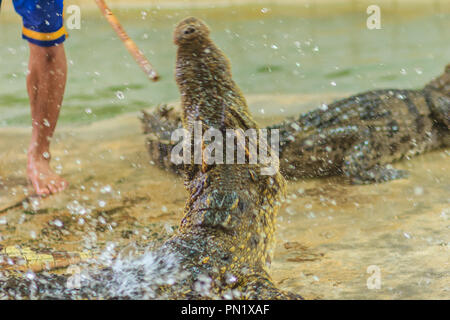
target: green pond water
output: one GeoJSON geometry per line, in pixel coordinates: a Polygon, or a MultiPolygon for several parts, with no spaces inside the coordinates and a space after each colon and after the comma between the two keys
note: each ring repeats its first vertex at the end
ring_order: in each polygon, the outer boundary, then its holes
{"type": "MultiPolygon", "coordinates": [[[[430,6],[408,7],[407,12],[399,8],[382,8],[382,30],[369,30],[366,26],[367,15],[364,6],[351,10],[334,10],[330,7],[302,6],[265,6],[244,6],[196,9],[160,9],[156,6],[147,5],[142,8],[118,8],[114,11],[129,34],[160,73],[162,80],[152,84],[140,70],[106,21],[95,8],[82,9],[81,30],[69,30],[70,37],[65,43],[69,64],[68,84],[59,124],[83,124],[178,99],[178,93],[173,77],[176,49],[172,42],[173,25],[189,14],[204,18],[212,29],[212,37],[231,59],[235,79],[246,94],[291,94],[354,93],[377,88],[418,88],[442,72],[450,57],[450,12],[447,6],[430,1],[430,6]]],[[[10,10],[0,13],[0,126],[28,125],[30,121],[28,101],[25,87],[28,53],[27,43],[20,38],[21,26],[19,18],[10,10]]]]}

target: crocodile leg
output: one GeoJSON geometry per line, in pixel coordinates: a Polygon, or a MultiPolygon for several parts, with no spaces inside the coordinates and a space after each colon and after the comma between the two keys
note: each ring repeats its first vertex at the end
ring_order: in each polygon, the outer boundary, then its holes
{"type": "Polygon", "coordinates": [[[171,153],[172,149],[176,144],[176,142],[171,141],[171,133],[175,130],[182,127],[181,122],[181,108],[170,107],[166,105],[163,105],[156,108],[152,113],[142,112],[141,121],[142,119],[144,133],[147,134],[146,146],[151,158],[155,163],[157,165],[164,169],[178,173],[182,173],[182,165],[175,165],[171,160],[171,153]]]}
{"type": "Polygon", "coordinates": [[[361,141],[352,146],[345,155],[342,167],[342,171],[344,175],[350,178],[351,183],[356,184],[363,184],[384,182],[407,177],[408,173],[403,170],[398,170],[386,165],[379,164],[387,146],[377,143],[369,138],[369,133],[366,137],[362,136],[361,141]],[[373,151],[377,149],[377,153],[373,151]]]}
{"type": "Polygon", "coordinates": [[[366,169],[372,161],[369,159],[365,159],[364,154],[359,151],[365,146],[364,143],[355,146],[358,150],[349,154],[344,162],[343,170],[345,175],[350,178],[352,184],[364,184],[385,182],[393,180],[405,178],[409,175],[407,171],[395,169],[389,166],[390,165],[385,166],[377,164],[367,169],[366,169]]]}
{"type": "Polygon", "coordinates": [[[360,127],[358,130],[358,141],[348,149],[343,159],[342,171],[345,176],[349,177],[353,184],[362,184],[386,182],[392,180],[405,178],[409,175],[403,170],[399,170],[392,168],[389,164],[394,161],[420,154],[438,147],[442,144],[436,129],[433,124],[433,120],[425,116],[418,116],[413,119],[395,119],[386,124],[382,122],[378,123],[374,121],[366,127],[360,127]]]}

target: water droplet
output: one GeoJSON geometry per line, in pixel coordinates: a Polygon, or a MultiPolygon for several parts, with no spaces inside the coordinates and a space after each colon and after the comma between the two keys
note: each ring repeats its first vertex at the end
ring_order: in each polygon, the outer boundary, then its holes
{"type": "Polygon", "coordinates": [[[295,122],[294,121],[291,125],[292,128],[296,131],[300,131],[301,129],[299,125],[295,122]]]}
{"type": "Polygon", "coordinates": [[[414,194],[417,196],[423,195],[424,191],[424,189],[422,187],[418,186],[417,185],[414,189],[414,194]]]}
{"type": "Polygon", "coordinates": [[[63,227],[63,222],[58,219],[57,219],[53,221],[53,225],[55,225],[55,226],[60,228],[63,227]]]}
{"type": "Polygon", "coordinates": [[[116,92],[116,96],[119,100],[123,100],[125,97],[123,92],[122,91],[118,91],[116,92]]]}
{"type": "Polygon", "coordinates": [[[328,105],[327,104],[323,104],[318,108],[323,111],[329,110],[328,109],[328,105]]]}
{"type": "Polygon", "coordinates": [[[164,228],[167,234],[171,235],[173,232],[173,231],[172,227],[168,224],[166,224],[168,223],[164,224],[164,228]]]}
{"type": "Polygon", "coordinates": [[[228,274],[226,280],[227,283],[230,284],[234,283],[238,280],[236,276],[232,274],[228,274]]]}
{"type": "Polygon", "coordinates": [[[104,194],[109,193],[113,190],[112,189],[110,185],[107,185],[103,187],[100,190],[101,193],[104,194]]]}
{"type": "Polygon", "coordinates": [[[311,219],[315,219],[316,217],[315,213],[313,212],[309,212],[307,215],[308,218],[311,219]]]}
{"type": "Polygon", "coordinates": [[[25,276],[26,276],[27,279],[31,280],[35,279],[36,275],[30,270],[28,271],[27,271],[25,276]]]}

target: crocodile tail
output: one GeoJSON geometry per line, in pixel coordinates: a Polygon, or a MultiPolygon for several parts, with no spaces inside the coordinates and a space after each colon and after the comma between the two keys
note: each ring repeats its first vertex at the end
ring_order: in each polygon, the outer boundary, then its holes
{"type": "Polygon", "coordinates": [[[77,252],[55,251],[35,251],[27,247],[22,247],[8,246],[6,247],[0,247],[0,269],[5,270],[12,270],[18,272],[20,271],[25,272],[29,270],[36,272],[47,271],[64,268],[86,261],[95,257],[90,251],[77,252]]]}

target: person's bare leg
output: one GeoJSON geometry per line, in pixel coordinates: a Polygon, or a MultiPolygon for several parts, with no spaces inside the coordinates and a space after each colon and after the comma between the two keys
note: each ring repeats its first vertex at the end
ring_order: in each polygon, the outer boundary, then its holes
{"type": "Polygon", "coordinates": [[[35,190],[38,195],[46,195],[56,193],[63,190],[67,186],[67,182],[51,170],[50,165],[50,142],[54,132],[62,102],[66,83],[67,69],[66,58],[63,44],[51,47],[42,47],[29,43],[30,50],[29,67],[29,73],[27,77],[27,88],[31,106],[32,128],[32,137],[28,152],[28,157],[27,174],[35,190]]]}

